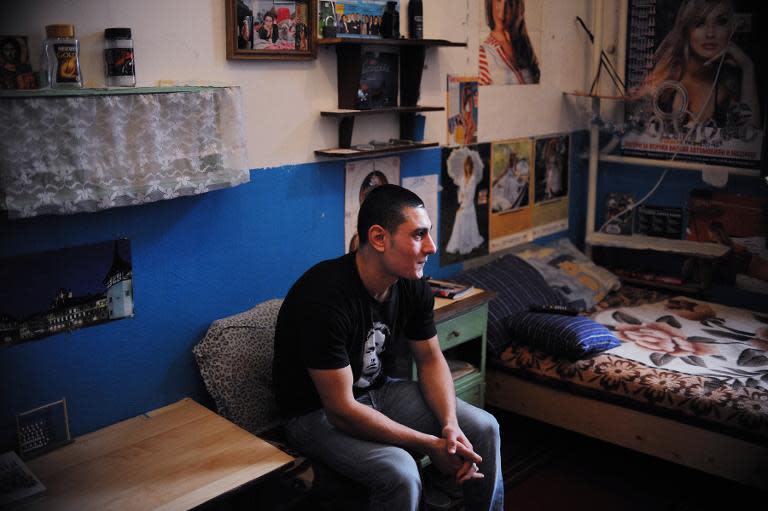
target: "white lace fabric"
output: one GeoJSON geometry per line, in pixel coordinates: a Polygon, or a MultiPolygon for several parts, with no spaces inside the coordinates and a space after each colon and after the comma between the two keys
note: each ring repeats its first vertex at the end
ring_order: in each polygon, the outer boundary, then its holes
{"type": "Polygon", "coordinates": [[[0,168],[0,207],[8,211],[9,218],[23,218],[49,214],[67,214],[95,211],[114,207],[141,204],[183,196],[199,194],[248,182],[249,176],[241,92],[237,87],[207,87],[192,91],[181,91],[63,96],[32,95],[0,98],[0,168]]]}

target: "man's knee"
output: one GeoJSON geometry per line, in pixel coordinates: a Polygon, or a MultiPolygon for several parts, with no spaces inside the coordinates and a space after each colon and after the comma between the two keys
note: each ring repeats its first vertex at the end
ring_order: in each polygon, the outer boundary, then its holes
{"type": "Polygon", "coordinates": [[[405,492],[418,498],[422,489],[422,483],[417,463],[413,456],[403,449],[397,448],[392,448],[388,453],[386,463],[382,464],[380,481],[382,486],[386,487],[388,491],[398,492],[405,492]]]}
{"type": "Polygon", "coordinates": [[[473,406],[466,403],[462,403],[459,421],[461,426],[465,433],[477,437],[469,439],[474,443],[478,439],[483,439],[488,440],[492,438],[498,438],[500,434],[500,427],[496,417],[484,410],[473,406]]]}

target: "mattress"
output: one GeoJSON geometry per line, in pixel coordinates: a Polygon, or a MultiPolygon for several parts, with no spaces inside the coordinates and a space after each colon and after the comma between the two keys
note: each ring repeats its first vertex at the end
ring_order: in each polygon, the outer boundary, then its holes
{"type": "Polygon", "coordinates": [[[623,346],[594,356],[575,361],[565,360],[514,341],[501,352],[498,359],[489,361],[492,368],[513,372],[516,376],[561,389],[728,434],[750,441],[768,445],[768,318],[761,314],[624,285],[620,293],[613,293],[600,303],[593,316],[595,320],[614,330],[623,346]]]}

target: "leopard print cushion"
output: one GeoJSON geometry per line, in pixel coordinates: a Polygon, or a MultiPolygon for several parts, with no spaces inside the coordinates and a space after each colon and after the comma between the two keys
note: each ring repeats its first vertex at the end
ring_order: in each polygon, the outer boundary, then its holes
{"type": "Polygon", "coordinates": [[[252,433],[259,434],[280,424],[274,394],[272,390],[272,364],[274,349],[275,326],[282,299],[274,299],[261,303],[242,313],[214,321],[209,328],[204,338],[192,349],[205,385],[214,400],[219,414],[252,433]]]}

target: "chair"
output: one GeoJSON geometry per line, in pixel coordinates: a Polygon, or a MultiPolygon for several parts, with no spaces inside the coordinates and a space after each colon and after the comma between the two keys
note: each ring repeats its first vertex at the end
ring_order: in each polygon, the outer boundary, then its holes
{"type": "Polygon", "coordinates": [[[246,430],[271,442],[298,459],[283,475],[284,483],[306,496],[318,509],[366,509],[367,491],[363,486],[333,471],[320,463],[306,459],[286,445],[282,432],[282,421],[277,411],[276,401],[272,386],[272,363],[274,351],[274,338],[277,316],[282,303],[282,299],[272,299],[261,303],[249,310],[232,316],[213,321],[203,339],[192,349],[204,383],[214,402],[219,414],[246,430]]]}

